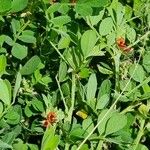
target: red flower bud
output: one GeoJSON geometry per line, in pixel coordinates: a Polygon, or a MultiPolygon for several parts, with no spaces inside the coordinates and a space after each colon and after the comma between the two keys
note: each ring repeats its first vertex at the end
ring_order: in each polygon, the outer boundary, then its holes
{"type": "Polygon", "coordinates": [[[55,123],[56,123],[57,119],[57,116],[55,112],[49,112],[46,118],[43,123],[44,128],[45,127],[49,127],[47,126],[52,125],[55,123]]]}
{"type": "Polygon", "coordinates": [[[117,39],[116,42],[117,46],[124,52],[128,52],[132,50],[131,49],[130,47],[129,49],[125,42],[125,39],[122,37],[121,37],[117,39]]]}

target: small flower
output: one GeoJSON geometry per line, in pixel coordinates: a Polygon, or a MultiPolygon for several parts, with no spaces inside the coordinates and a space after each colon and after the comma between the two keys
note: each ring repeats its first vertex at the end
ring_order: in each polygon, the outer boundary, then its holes
{"type": "Polygon", "coordinates": [[[50,0],[50,4],[53,4],[57,2],[57,0],[50,0]]]}
{"type": "Polygon", "coordinates": [[[49,112],[47,116],[47,120],[48,120],[50,124],[54,124],[57,120],[57,116],[55,112],[49,112]]]}
{"type": "Polygon", "coordinates": [[[129,49],[125,42],[125,39],[122,37],[121,37],[117,39],[116,42],[118,47],[124,52],[128,52],[132,50],[130,47],[129,49]]]}
{"type": "Polygon", "coordinates": [[[43,126],[47,128],[49,124],[48,120],[44,120],[43,122],[43,126]]]}
{"type": "Polygon", "coordinates": [[[120,47],[122,47],[126,46],[125,43],[125,39],[123,37],[119,37],[121,38],[118,38],[116,42],[118,43],[116,44],[120,47]]]}
{"type": "Polygon", "coordinates": [[[71,0],[71,3],[76,3],[76,0],[71,0]]]}
{"type": "Polygon", "coordinates": [[[52,124],[56,123],[57,119],[57,116],[55,112],[49,112],[47,115],[46,119],[43,121],[43,125],[44,127],[48,127],[50,125],[54,125],[52,124]]]}

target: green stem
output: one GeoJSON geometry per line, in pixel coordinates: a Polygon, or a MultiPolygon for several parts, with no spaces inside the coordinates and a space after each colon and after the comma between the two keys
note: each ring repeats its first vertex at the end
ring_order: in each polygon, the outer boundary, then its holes
{"type": "Polygon", "coordinates": [[[57,48],[53,43],[53,42],[50,41],[50,43],[52,46],[56,51],[59,55],[66,63],[67,64],[68,64],[67,60],[65,58],[60,52],[57,48]]]}
{"type": "Polygon", "coordinates": [[[68,109],[64,96],[60,86],[60,84],[58,80],[57,76],[57,74],[55,78],[59,89],[60,93],[61,96],[65,107],[65,111],[67,114],[68,110],[68,109]]]}
{"type": "Polygon", "coordinates": [[[133,43],[126,48],[131,48],[135,45],[142,41],[143,39],[147,38],[150,33],[150,31],[147,31],[143,36],[138,39],[133,43]]]}
{"type": "Polygon", "coordinates": [[[97,150],[102,150],[103,142],[103,140],[100,140],[96,149],[97,150]]]}
{"type": "Polygon", "coordinates": [[[120,90],[119,83],[119,71],[120,63],[120,59],[121,53],[117,53],[114,57],[115,67],[115,77],[116,75],[115,80],[115,89],[119,94],[119,88],[120,90]]]}
{"type": "Polygon", "coordinates": [[[131,103],[131,106],[129,106],[120,112],[122,114],[127,114],[125,113],[130,112],[134,111],[134,108],[142,104],[140,103],[133,105],[131,103]]]}
{"type": "Polygon", "coordinates": [[[150,77],[147,77],[145,80],[133,89],[124,95],[124,96],[128,96],[134,92],[139,88],[145,84],[149,82],[150,82],[150,77]]]}
{"type": "Polygon", "coordinates": [[[69,150],[69,146],[70,146],[67,142],[65,145],[65,150],[69,150]]]}
{"type": "Polygon", "coordinates": [[[31,22],[28,20],[22,27],[14,37],[14,43],[15,43],[20,35],[25,29],[29,24],[31,22]]]}
{"type": "Polygon", "coordinates": [[[143,118],[140,123],[140,128],[137,136],[133,144],[133,145],[132,149],[135,150],[136,150],[140,141],[142,136],[143,136],[144,132],[144,130],[145,120],[143,118]]]}
{"type": "Polygon", "coordinates": [[[75,98],[76,82],[76,79],[74,71],[72,74],[72,83],[71,96],[71,105],[70,109],[68,113],[68,120],[71,124],[73,111],[74,110],[75,98]]]}

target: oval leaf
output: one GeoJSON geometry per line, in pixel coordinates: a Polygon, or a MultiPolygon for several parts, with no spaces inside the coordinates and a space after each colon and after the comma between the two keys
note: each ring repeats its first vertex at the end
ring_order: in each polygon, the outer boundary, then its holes
{"type": "Polygon", "coordinates": [[[118,131],[122,129],[127,123],[127,117],[124,115],[118,113],[114,113],[108,121],[106,125],[105,135],[108,135],[118,131]]]}
{"type": "MultiPolygon", "coordinates": [[[[10,90],[8,85],[7,87],[7,84],[4,80],[0,79],[0,100],[4,102],[4,104],[9,105],[10,105],[11,100],[10,95],[11,88],[10,90]]],[[[8,80],[7,82],[9,82],[8,80]]]]}
{"type": "Polygon", "coordinates": [[[97,41],[96,33],[94,31],[90,30],[87,31],[82,35],[81,40],[81,48],[84,56],[86,59],[94,47],[97,41]]]}
{"type": "Polygon", "coordinates": [[[102,21],[100,24],[99,29],[100,34],[103,36],[104,36],[110,33],[113,29],[113,22],[111,18],[112,17],[107,17],[109,18],[106,18],[103,20],[102,21]]]}
{"type": "Polygon", "coordinates": [[[142,82],[143,81],[145,77],[145,73],[143,67],[141,65],[137,64],[135,64],[131,65],[131,67],[129,69],[129,73],[132,78],[136,81],[138,82],[142,82]]]}
{"type": "Polygon", "coordinates": [[[23,67],[20,71],[21,74],[24,75],[28,75],[33,73],[37,68],[41,61],[39,57],[37,56],[33,56],[23,67]]]}
{"type": "Polygon", "coordinates": [[[0,0],[0,13],[2,13],[8,11],[11,7],[11,2],[13,1],[9,0],[0,0]]]}
{"type": "Polygon", "coordinates": [[[28,2],[28,0],[13,0],[12,5],[11,12],[18,12],[22,10],[27,6],[28,2]]]}
{"type": "Polygon", "coordinates": [[[88,81],[87,90],[87,99],[90,100],[94,98],[95,98],[95,94],[97,89],[97,82],[96,75],[95,74],[91,74],[91,75],[88,81]]]}
{"type": "Polygon", "coordinates": [[[4,55],[0,55],[0,76],[1,76],[5,73],[5,69],[7,64],[6,60],[6,56],[4,55]]]}
{"type": "Polygon", "coordinates": [[[19,44],[17,43],[16,42],[12,48],[12,51],[11,52],[13,56],[21,60],[27,56],[27,47],[19,44]]]}
{"type": "Polygon", "coordinates": [[[26,43],[36,43],[36,38],[34,36],[30,35],[28,35],[22,34],[22,35],[18,37],[18,39],[26,43]]]}

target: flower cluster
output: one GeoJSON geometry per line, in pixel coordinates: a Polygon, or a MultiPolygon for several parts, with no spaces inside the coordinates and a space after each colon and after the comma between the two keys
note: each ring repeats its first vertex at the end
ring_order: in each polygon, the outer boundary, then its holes
{"type": "Polygon", "coordinates": [[[125,39],[123,37],[119,37],[121,38],[118,38],[116,42],[118,47],[124,52],[130,52],[131,50],[131,48],[128,48],[128,47],[125,42],[125,39]]]}
{"type": "Polygon", "coordinates": [[[55,123],[56,123],[57,119],[57,116],[55,112],[49,112],[46,118],[43,123],[44,128],[45,127],[49,127],[47,126],[52,125],[55,123]]]}

